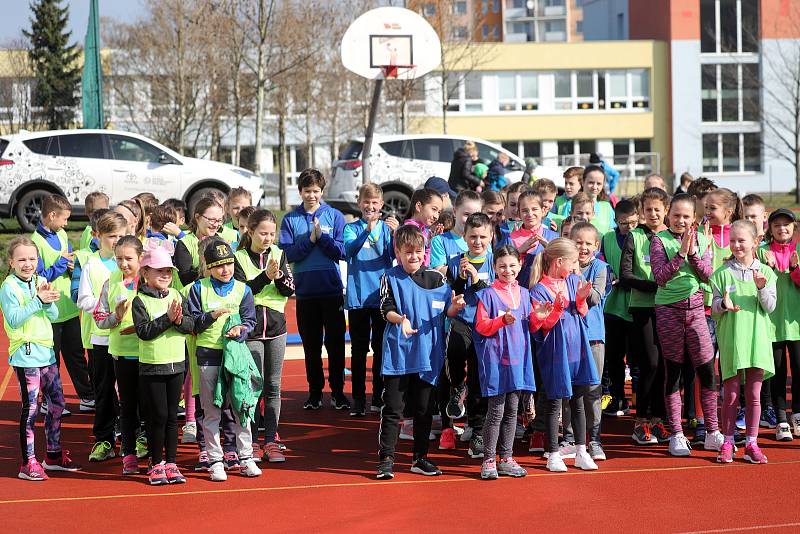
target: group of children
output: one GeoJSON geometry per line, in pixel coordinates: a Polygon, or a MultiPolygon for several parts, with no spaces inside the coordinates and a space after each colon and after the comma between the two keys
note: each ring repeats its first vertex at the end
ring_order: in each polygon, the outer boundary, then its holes
{"type": "Polygon", "coordinates": [[[95,409],[91,462],[114,458],[118,419],[124,474],[139,473],[138,458],[149,457],[150,484],[186,482],[176,464],[179,408],[184,405],[183,443],[198,443],[198,468],[220,482],[232,468],[249,477],[261,474],[256,461],[285,462],[278,433],[281,375],[286,342],[285,303],[294,293],[308,385],[307,411],[322,408],[325,381],[321,347],[326,347],[331,405],[356,417],[380,411],[378,479],[393,478],[398,437],[413,439],[412,473],[440,475],[427,453],[437,432],[439,450],[453,450],[459,433],[471,458],[482,458],[482,479],[528,474],[512,457],[520,419],[532,452],[545,452],[549,471],[566,472],[565,458],[582,470],[595,470],[606,457],[601,438],[601,417],[636,414],[632,439],[642,447],[664,442],[673,456],[692,454],[682,423],[684,414],[695,441],[718,453],[718,462],[732,462],[737,444],[744,444],[746,461],[767,463],[757,443],[759,425],[775,428],[778,441],[800,436],[800,381],[793,381],[791,427],[786,411],[787,350],[792,373],[800,372],[800,325],[793,306],[800,284],[794,213],[780,208],[767,217],[763,200],[752,194],[743,199],[703,178],[692,182],[687,193],[669,197],[659,176],[648,177],[643,194],[612,206],[605,194],[605,170],[600,166],[567,168],[563,196],[551,180],[511,184],[502,191],[462,191],[456,196],[426,187],[414,192],[405,218],[383,217],[383,192],[376,183],[362,186],[357,201],[362,216],[346,225],[342,214],[322,201],[326,177],[310,168],[297,178],[302,203],[278,221],[270,211],[253,208],[246,190],[203,197],[193,208],[186,234],[181,229],[185,208],[178,200],[160,203],[149,192],[109,209],[108,197],[98,192],[87,197],[90,226],[74,254],[64,231],[71,207],[64,197],[48,196],[34,236],[14,238],[8,249],[10,272],[0,290],[0,300],[22,397],[20,479],[45,480],[45,470],[80,469],[60,443],[60,421],[65,407],[58,370],[60,352],[85,409],[95,409]],[[40,466],[34,453],[33,430],[39,392],[46,404],[47,460],[40,466]],[[345,337],[349,325],[351,344],[352,404],[345,394],[345,337]],[[68,344],[70,331],[84,343],[89,363],[68,344]],[[371,399],[367,405],[367,355],[373,353],[371,399]],[[717,374],[723,379],[720,424],[717,374]],[[628,373],[633,381],[630,402],[624,393],[628,373]],[[347,263],[345,287],[338,262],[347,263]],[[263,453],[256,443],[264,427],[263,453]],[[452,424],[466,415],[466,428],[452,424]]]}
{"type": "Polygon", "coordinates": [[[9,273],[0,289],[0,303],[9,340],[9,361],[19,379],[23,408],[20,420],[20,443],[23,463],[18,477],[36,481],[48,479],[46,471],[81,469],[61,445],[60,430],[65,408],[58,366],[62,354],[80,399],[80,410],[94,411],[93,436],[89,461],[102,461],[117,457],[117,436],[121,436],[122,474],[139,474],[139,459],[149,458],[148,482],[155,485],[186,482],[176,463],[179,409],[186,413],[181,441],[199,445],[197,470],[208,471],[212,481],[226,481],[228,470],[238,470],[244,477],[260,476],[259,461],[285,462],[277,431],[280,409],[280,383],[286,339],[285,303],[294,290],[292,274],[282,251],[275,244],[278,221],[270,211],[253,207],[249,191],[235,188],[228,196],[212,192],[198,201],[184,233],[186,205],[175,198],[161,203],[149,192],[110,207],[108,196],[99,191],[86,196],[86,209],[90,222],[74,253],[64,230],[72,209],[67,198],[52,194],[44,199],[41,220],[32,236],[15,237],[8,246],[9,273]],[[34,425],[40,395],[45,416],[46,460],[38,463],[34,445],[34,425]],[[264,428],[263,454],[258,444],[259,429],[264,428]]]}

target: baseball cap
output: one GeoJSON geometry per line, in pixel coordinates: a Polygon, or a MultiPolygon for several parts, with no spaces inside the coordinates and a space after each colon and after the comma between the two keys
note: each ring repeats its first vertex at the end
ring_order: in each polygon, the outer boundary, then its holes
{"type": "Polygon", "coordinates": [[[796,222],[796,217],[794,213],[790,210],[786,208],[780,208],[772,212],[771,212],[768,218],[768,223],[772,223],[775,218],[782,216],[788,217],[792,222],[796,222]]]}
{"type": "Polygon", "coordinates": [[[172,256],[173,249],[171,243],[167,242],[162,246],[155,237],[146,241],[144,245],[144,254],[141,262],[141,266],[146,266],[155,269],[173,267],[172,256]]]}
{"type": "Polygon", "coordinates": [[[204,258],[206,265],[206,267],[211,268],[234,262],[234,254],[229,244],[221,239],[215,239],[207,245],[204,252],[204,258]]]}
{"type": "Polygon", "coordinates": [[[448,194],[453,201],[457,195],[455,191],[451,189],[447,181],[440,177],[436,176],[432,176],[425,182],[424,187],[432,189],[436,191],[441,195],[448,194]]]}

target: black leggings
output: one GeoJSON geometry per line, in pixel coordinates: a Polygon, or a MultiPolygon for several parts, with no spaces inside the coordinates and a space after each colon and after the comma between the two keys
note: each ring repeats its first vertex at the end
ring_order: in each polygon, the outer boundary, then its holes
{"type": "Polygon", "coordinates": [[[95,408],[95,413],[93,425],[93,432],[96,443],[105,441],[113,445],[116,441],[115,436],[115,426],[119,411],[119,403],[115,387],[116,381],[114,361],[108,351],[108,346],[94,345],[94,349],[89,349],[91,365],[92,383],[94,388],[95,408]]]}
{"type": "MultiPolygon", "coordinates": [[[[686,367],[685,363],[678,363],[667,360],[666,365],[665,395],[678,392],[681,386],[682,380],[686,367]]],[[[694,374],[696,374],[702,388],[716,390],[714,360],[710,360],[696,368],[692,368],[694,374]]],[[[684,391],[684,395],[694,397],[694,392],[692,388],[692,391],[684,391]]],[[[691,363],[691,359],[685,360],[691,363]]],[[[687,401],[684,397],[684,403],[687,401]]]]}
{"type": "Polygon", "coordinates": [[[473,340],[472,327],[458,320],[453,320],[447,340],[446,363],[447,372],[451,387],[455,387],[466,382],[467,386],[467,396],[466,400],[467,422],[474,432],[481,433],[488,407],[488,398],[481,396],[477,356],[473,340]]]}
{"type": "MultiPolygon", "coordinates": [[[[584,396],[589,390],[591,386],[573,386],[573,395],[568,401],[570,405],[572,426],[576,444],[581,445],[586,445],[586,419],[584,409],[584,396]]],[[[548,447],[549,453],[557,452],[559,449],[558,439],[559,417],[562,411],[562,399],[547,399],[543,401],[545,409],[545,416],[547,428],[548,447]]]]}
{"type": "Polygon", "coordinates": [[[122,436],[122,444],[121,448],[123,456],[135,454],[136,434],[140,426],[139,409],[139,364],[138,359],[127,359],[123,357],[119,357],[113,361],[119,394],[120,416],[120,424],[122,436]]]}
{"type": "Polygon", "coordinates": [[[624,388],[625,384],[625,360],[626,354],[630,355],[629,342],[633,325],[632,323],[614,315],[605,314],[606,338],[604,374],[608,375],[608,390],[614,398],[620,400],[625,398],[624,388]]]}
{"type": "Polygon", "coordinates": [[[175,463],[176,459],[178,440],[177,412],[184,381],[184,372],[166,375],[141,375],[140,379],[148,407],[147,433],[152,465],[155,465],[165,459],[167,463],[175,463]]]}
{"type": "Polygon", "coordinates": [[[773,343],[773,354],[775,365],[775,374],[770,380],[770,389],[772,397],[772,404],[776,412],[778,423],[787,423],[786,406],[787,358],[785,354],[788,350],[788,365],[791,369],[792,381],[792,414],[800,414],[800,341],[782,341],[773,343]]]}
{"type": "Polygon", "coordinates": [[[632,308],[631,311],[634,321],[631,339],[631,352],[635,352],[639,370],[639,375],[637,387],[636,412],[639,418],[657,417],[661,418],[665,417],[664,393],[661,386],[664,382],[664,362],[656,333],[654,308],[632,308]]]}

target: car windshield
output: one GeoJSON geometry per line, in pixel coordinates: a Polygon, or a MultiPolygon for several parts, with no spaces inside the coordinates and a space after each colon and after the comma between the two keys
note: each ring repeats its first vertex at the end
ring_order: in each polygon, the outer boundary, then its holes
{"type": "Polygon", "coordinates": [[[9,144],[9,141],[4,139],[0,139],[0,156],[2,156],[2,155],[9,144]]]}

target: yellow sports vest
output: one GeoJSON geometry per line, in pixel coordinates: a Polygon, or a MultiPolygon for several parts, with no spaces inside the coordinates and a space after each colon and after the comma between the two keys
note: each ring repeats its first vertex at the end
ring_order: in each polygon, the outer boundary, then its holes
{"type": "MultiPolygon", "coordinates": [[[[28,318],[22,326],[18,328],[12,328],[4,316],[4,327],[9,340],[9,347],[8,352],[9,356],[15,352],[24,344],[30,342],[45,347],[51,348],[54,346],[53,339],[53,332],[51,322],[47,317],[44,309],[41,309],[28,318]]],[[[3,282],[4,285],[9,285],[17,296],[21,305],[24,306],[34,298],[37,297],[26,294],[19,286],[16,281],[12,279],[13,275],[9,275],[3,282]]],[[[34,276],[34,285],[38,287],[38,277],[34,276]]]]}
{"type": "MultiPolygon", "coordinates": [[[[287,297],[280,294],[274,282],[264,287],[254,298],[255,305],[269,308],[284,314],[287,297]]],[[[235,253],[236,258],[244,273],[248,281],[252,280],[261,274],[263,270],[253,264],[250,258],[247,250],[240,250],[235,253]]],[[[269,248],[269,258],[275,260],[280,265],[283,252],[274,244],[269,248]]]]}
{"type": "MultiPolygon", "coordinates": [[[[139,340],[135,333],[123,335],[119,332],[133,325],[132,312],[130,306],[126,313],[118,325],[109,330],[109,353],[116,356],[138,356],[139,352],[139,340]]],[[[123,281],[123,273],[119,270],[112,273],[109,279],[108,298],[110,313],[114,313],[115,308],[120,301],[125,300],[132,302],[136,294],[136,290],[129,290],[125,285],[123,281]]]]}
{"type": "MultiPolygon", "coordinates": [[[[62,275],[55,279],[51,283],[51,287],[61,293],[61,297],[56,303],[58,310],[58,319],[54,322],[59,323],[64,322],[79,315],[79,310],[76,304],[71,300],[70,291],[71,280],[69,271],[65,271],[62,275]]],[[[44,237],[34,230],[31,238],[36,245],[43,262],[44,268],[48,269],[62,257],[62,253],[69,250],[68,238],[66,233],[63,229],[56,232],[61,246],[60,250],[54,250],[44,237]]]]}
{"type": "MultiPolygon", "coordinates": [[[[147,364],[161,364],[176,363],[185,360],[185,336],[173,327],[168,330],[153,340],[138,340],[139,348],[139,362],[147,364]]],[[[166,314],[170,303],[177,299],[181,303],[180,293],[171,287],[166,297],[162,298],[151,297],[141,293],[137,295],[144,305],[151,320],[166,314]]]]}
{"type": "MultiPolygon", "coordinates": [[[[237,313],[245,292],[246,286],[244,283],[234,280],[234,286],[230,292],[224,297],[217,295],[209,278],[205,278],[200,281],[201,286],[200,293],[202,309],[207,312],[213,312],[214,310],[226,308],[237,313]]],[[[223,349],[224,324],[227,318],[225,315],[217,319],[205,330],[197,335],[197,346],[213,349],[223,349]]]]}

